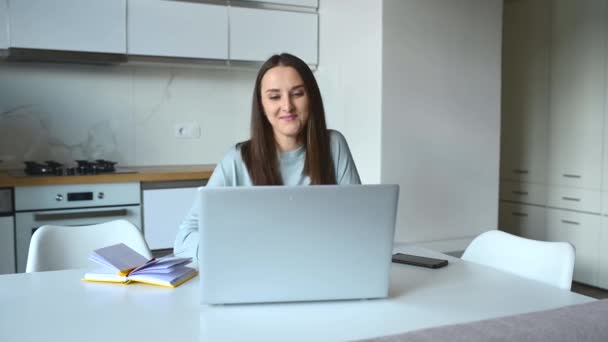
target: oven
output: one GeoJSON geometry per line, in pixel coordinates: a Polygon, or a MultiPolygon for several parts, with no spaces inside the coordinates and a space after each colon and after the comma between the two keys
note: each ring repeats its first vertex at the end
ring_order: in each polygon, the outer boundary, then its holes
{"type": "Polygon", "coordinates": [[[101,223],[117,219],[126,219],[141,229],[141,210],[140,206],[141,198],[140,185],[137,181],[129,183],[81,184],[15,187],[15,232],[17,272],[24,272],[25,270],[31,237],[35,230],[44,225],[51,225],[72,226],[76,229],[81,226],[101,223]]]}

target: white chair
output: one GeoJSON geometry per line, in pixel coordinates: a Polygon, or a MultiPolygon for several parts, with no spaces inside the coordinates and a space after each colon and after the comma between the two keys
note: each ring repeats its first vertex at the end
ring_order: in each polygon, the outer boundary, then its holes
{"type": "Polygon", "coordinates": [[[26,267],[26,272],[32,272],[79,268],[84,268],[91,265],[87,258],[93,250],[122,242],[148,259],[153,258],[140,230],[127,220],[115,220],[109,222],[86,226],[58,226],[48,225],[38,228],[33,235],[30,243],[26,267]]]}
{"type": "Polygon", "coordinates": [[[575,259],[575,248],[568,242],[549,242],[527,239],[496,230],[492,230],[481,234],[473,240],[462,255],[462,259],[468,261],[488,266],[564,289],[570,290],[571,286],[575,259]]]}

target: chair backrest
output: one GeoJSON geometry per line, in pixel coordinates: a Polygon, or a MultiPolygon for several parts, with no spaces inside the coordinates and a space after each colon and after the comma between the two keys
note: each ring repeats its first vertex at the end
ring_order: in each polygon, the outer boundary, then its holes
{"type": "Polygon", "coordinates": [[[93,250],[122,242],[148,259],[152,256],[142,234],[138,228],[128,221],[124,220],[115,220],[109,222],[86,226],[58,226],[48,225],[38,228],[33,235],[30,243],[26,268],[26,272],[32,272],[79,268],[83,268],[91,265],[87,258],[93,250]]]}
{"type": "Polygon", "coordinates": [[[575,258],[575,248],[568,242],[549,242],[527,239],[497,230],[493,230],[481,234],[474,239],[466,249],[461,259],[488,266],[564,289],[570,289],[572,280],[575,258]]]}

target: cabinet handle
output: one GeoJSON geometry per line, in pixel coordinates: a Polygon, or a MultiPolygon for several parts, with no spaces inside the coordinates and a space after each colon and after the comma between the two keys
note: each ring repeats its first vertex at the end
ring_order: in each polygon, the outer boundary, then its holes
{"type": "Polygon", "coordinates": [[[580,223],[575,221],[565,220],[561,220],[562,223],[574,225],[580,225],[580,223]]]}
{"type": "Polygon", "coordinates": [[[519,195],[528,195],[528,192],[524,191],[519,191],[515,190],[511,192],[514,194],[519,195]]]}
{"type": "Polygon", "coordinates": [[[126,209],[118,209],[114,210],[101,210],[97,211],[77,212],[54,213],[48,214],[40,214],[38,213],[34,214],[34,221],[42,221],[65,220],[76,219],[93,218],[110,217],[117,216],[115,217],[123,216],[127,216],[130,212],[126,209]]]}
{"type": "Polygon", "coordinates": [[[579,198],[569,197],[562,197],[563,200],[569,201],[580,202],[581,200],[579,198]]]}
{"type": "Polygon", "coordinates": [[[512,212],[513,217],[514,216],[522,217],[526,217],[529,215],[526,213],[516,212],[512,212]]]}
{"type": "Polygon", "coordinates": [[[579,179],[583,177],[581,175],[571,174],[563,174],[563,177],[568,178],[575,178],[579,179]]]}
{"type": "Polygon", "coordinates": [[[512,169],[513,173],[520,174],[528,174],[528,170],[520,169],[513,169],[513,171],[512,169]]]}

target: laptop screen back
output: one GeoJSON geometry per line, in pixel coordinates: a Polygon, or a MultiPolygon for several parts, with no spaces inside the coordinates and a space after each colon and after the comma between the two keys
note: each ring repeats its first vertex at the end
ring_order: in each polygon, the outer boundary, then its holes
{"type": "Polygon", "coordinates": [[[349,185],[345,186],[318,186],[296,187],[278,186],[226,188],[200,188],[200,234],[199,265],[201,274],[202,302],[212,304],[278,302],[386,297],[388,293],[389,276],[398,197],[399,185],[349,185]]]}

